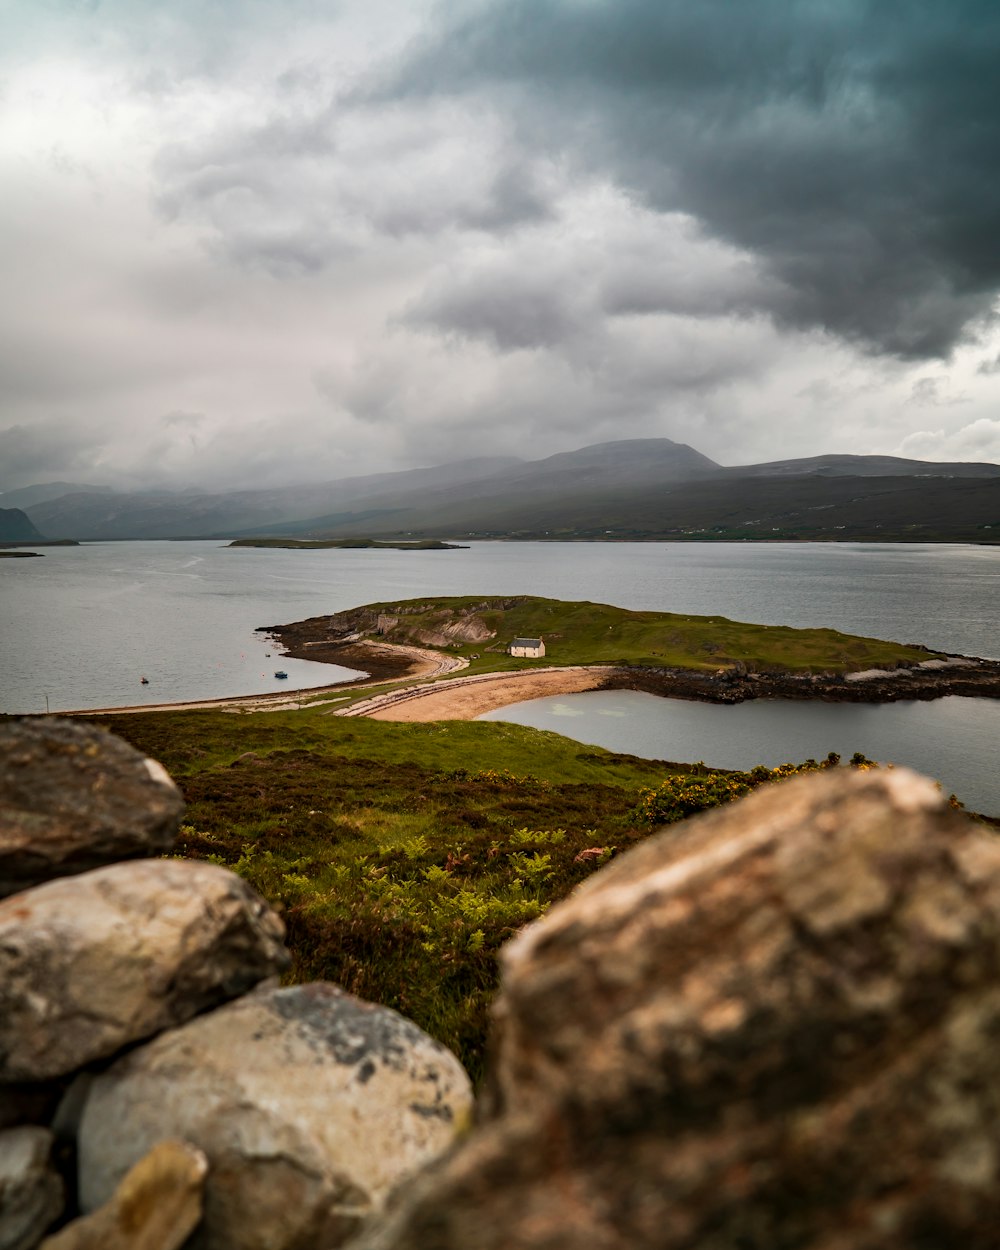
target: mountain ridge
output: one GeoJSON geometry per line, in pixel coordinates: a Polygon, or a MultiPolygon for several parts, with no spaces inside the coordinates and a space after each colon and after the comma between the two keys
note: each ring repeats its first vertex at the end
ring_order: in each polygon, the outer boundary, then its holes
{"type": "Polygon", "coordinates": [[[41,501],[23,509],[34,524],[54,536],[80,539],[296,537],[329,539],[355,537],[636,537],[651,538],[812,536],[830,539],[864,536],[899,541],[909,536],[955,541],[1000,541],[1000,465],[987,462],[929,462],[898,457],[833,454],[739,466],[721,465],[686,444],[664,439],[613,440],[531,461],[513,457],[481,457],[424,468],[335,480],[322,485],[221,492],[74,493],[41,501]]]}

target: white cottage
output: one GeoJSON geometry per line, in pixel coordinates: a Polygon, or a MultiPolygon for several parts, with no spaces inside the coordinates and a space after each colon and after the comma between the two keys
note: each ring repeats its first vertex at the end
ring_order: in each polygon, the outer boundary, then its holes
{"type": "Polygon", "coordinates": [[[545,646],[541,638],[516,638],[508,645],[508,654],[515,657],[539,658],[545,656],[545,646]]]}

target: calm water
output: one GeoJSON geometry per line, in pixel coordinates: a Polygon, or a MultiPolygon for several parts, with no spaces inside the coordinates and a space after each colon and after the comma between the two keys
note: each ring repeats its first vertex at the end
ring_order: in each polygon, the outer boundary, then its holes
{"type": "MultiPolygon", "coordinates": [[[[0,560],[0,711],[35,712],[60,710],[209,698],[327,684],[349,673],[330,666],[282,658],[255,629],[381,600],[439,594],[534,594],[613,603],[628,608],[721,615],[763,623],[836,628],[961,653],[999,657],[1000,549],[964,546],[788,544],[480,544],[453,552],[233,550],[210,542],[90,544],[75,548],[49,548],[40,560],[0,560]],[[287,684],[273,678],[276,667],[289,672],[287,684]]],[[[728,709],[684,703],[685,712],[719,718],[705,723],[707,736],[696,740],[691,729],[678,746],[653,745],[645,718],[599,715],[595,721],[635,725],[630,741],[610,744],[639,754],[722,763],[722,727],[753,745],[751,763],[845,749],[887,759],[888,752],[842,720],[847,714],[885,724],[890,743],[901,741],[901,726],[879,716],[902,718],[933,748],[932,762],[953,742],[959,755],[969,754],[979,735],[987,735],[988,763],[970,757],[970,775],[991,772],[996,726],[980,722],[996,705],[962,700],[888,708],[753,704],[728,709]],[[784,737],[771,750],[770,729],[742,719],[768,707],[784,737]],[[818,729],[817,745],[804,745],[809,725],[818,729]],[[951,720],[940,720],[951,703],[959,705],[951,720]]],[[[596,741],[577,716],[556,717],[561,732],[596,741]]]]}
{"type": "Polygon", "coordinates": [[[782,700],[761,700],[728,706],[661,698],[641,692],[590,692],[535,700],[491,712],[479,719],[508,721],[552,731],[616,751],[657,759],[704,763],[726,768],[748,768],[760,763],[770,766],[838,753],[846,760],[857,751],[883,762],[903,764],[936,778],[972,810],[1000,816],[1000,778],[996,775],[1000,738],[1000,701],[949,697],[928,703],[910,702],[876,705],[827,704],[782,700]]]}

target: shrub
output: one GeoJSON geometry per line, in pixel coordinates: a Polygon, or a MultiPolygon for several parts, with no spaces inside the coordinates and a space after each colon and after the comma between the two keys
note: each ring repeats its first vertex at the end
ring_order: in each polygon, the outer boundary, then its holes
{"type": "MultiPolygon", "coordinates": [[[[788,763],[772,768],[758,766],[748,771],[720,772],[705,771],[699,774],[669,776],[657,788],[640,790],[640,801],[632,814],[636,821],[649,825],[661,825],[674,823],[692,815],[739,799],[762,785],[813,772],[823,771],[840,765],[840,756],[834,752],[821,761],[809,759],[798,765],[788,763]]],[[[850,761],[850,767],[863,770],[879,766],[857,752],[850,761]]]]}

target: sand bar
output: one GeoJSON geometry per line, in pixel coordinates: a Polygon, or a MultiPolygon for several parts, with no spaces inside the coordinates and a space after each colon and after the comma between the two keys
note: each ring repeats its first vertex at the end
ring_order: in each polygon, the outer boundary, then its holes
{"type": "Polygon", "coordinates": [[[420,722],[452,719],[471,720],[485,713],[514,703],[561,694],[577,693],[601,688],[615,670],[611,665],[557,668],[490,674],[451,679],[444,683],[391,693],[366,702],[363,711],[359,705],[346,711],[346,715],[364,715],[377,720],[420,722]]]}

